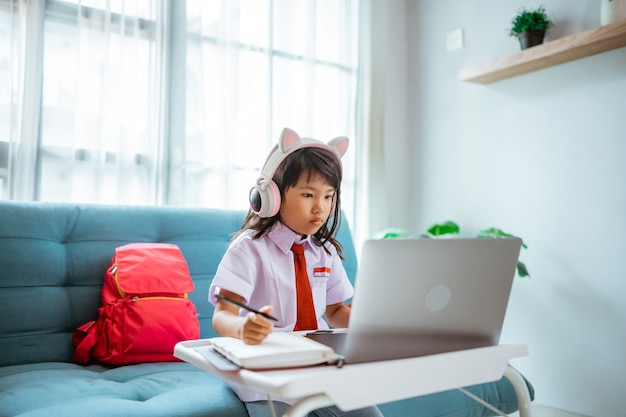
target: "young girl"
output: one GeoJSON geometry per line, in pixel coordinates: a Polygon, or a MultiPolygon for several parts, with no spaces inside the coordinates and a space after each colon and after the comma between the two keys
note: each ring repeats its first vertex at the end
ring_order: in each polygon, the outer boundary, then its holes
{"type": "MultiPolygon", "coordinates": [[[[340,219],[340,189],[342,177],[341,158],[347,149],[348,139],[344,137],[335,138],[327,144],[314,139],[301,138],[292,130],[284,129],[278,143],[269,155],[257,184],[250,193],[251,208],[239,232],[234,238],[219,266],[209,291],[209,300],[216,305],[212,324],[219,335],[240,338],[246,344],[259,344],[273,331],[314,330],[348,326],[350,308],[343,303],[353,295],[353,289],[341,262],[341,245],[335,238],[340,219]],[[216,293],[257,308],[261,305],[260,311],[274,316],[278,319],[275,323],[260,314],[249,313],[215,297],[216,293]],[[298,281],[297,268],[306,269],[305,281],[298,281]],[[296,253],[304,251],[304,262],[296,253]]],[[[270,416],[270,410],[266,395],[239,385],[230,386],[244,403],[251,417],[270,416]]],[[[350,412],[342,412],[336,407],[328,407],[315,412],[319,417],[327,416],[382,417],[376,406],[350,412]]],[[[281,416],[294,399],[278,399],[272,403],[281,416]]]]}

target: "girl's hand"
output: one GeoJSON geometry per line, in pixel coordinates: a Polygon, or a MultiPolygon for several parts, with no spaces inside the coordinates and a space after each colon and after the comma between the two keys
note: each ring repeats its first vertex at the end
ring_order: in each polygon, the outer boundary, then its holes
{"type": "MultiPolygon", "coordinates": [[[[273,329],[273,322],[259,314],[251,313],[244,317],[239,316],[239,307],[223,300],[219,300],[216,304],[212,322],[214,330],[221,336],[227,336],[239,338],[246,344],[260,344],[273,329]]],[[[235,293],[221,289],[219,293],[230,299],[240,303],[244,302],[244,298],[235,293]]],[[[272,306],[265,306],[259,310],[268,314],[272,311],[272,306]]]]}
{"type": "MultiPolygon", "coordinates": [[[[240,339],[246,344],[254,345],[259,344],[273,331],[273,322],[259,314],[250,312],[246,317],[241,327],[240,335],[240,339]]],[[[265,306],[258,310],[265,313],[270,314],[272,310],[272,306],[265,306]]]]}

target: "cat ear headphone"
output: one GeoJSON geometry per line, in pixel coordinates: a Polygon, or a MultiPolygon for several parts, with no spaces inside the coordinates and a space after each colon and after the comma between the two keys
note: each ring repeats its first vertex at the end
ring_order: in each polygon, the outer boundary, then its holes
{"type": "Polygon", "coordinates": [[[288,128],[284,128],[280,136],[278,144],[274,146],[267,159],[255,186],[250,191],[249,198],[251,209],[254,213],[263,218],[267,218],[275,216],[280,209],[281,199],[280,191],[277,185],[272,179],[276,170],[285,159],[292,153],[302,148],[313,147],[329,150],[336,158],[340,167],[342,168],[341,157],[346,153],[349,141],[347,137],[337,137],[326,143],[310,138],[302,138],[294,131],[288,128]]]}

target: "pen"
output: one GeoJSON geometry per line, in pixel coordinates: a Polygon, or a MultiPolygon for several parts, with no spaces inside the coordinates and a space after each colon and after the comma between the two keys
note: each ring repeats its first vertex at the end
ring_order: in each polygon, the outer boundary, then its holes
{"type": "Polygon", "coordinates": [[[239,307],[251,312],[262,315],[262,316],[266,318],[274,321],[278,321],[278,319],[271,315],[253,308],[247,305],[231,299],[217,293],[215,296],[218,300],[221,300],[239,307]]]}

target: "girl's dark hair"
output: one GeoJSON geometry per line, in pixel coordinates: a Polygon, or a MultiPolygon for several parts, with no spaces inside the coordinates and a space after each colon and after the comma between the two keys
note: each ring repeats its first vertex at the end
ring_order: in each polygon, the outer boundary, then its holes
{"type": "MultiPolygon", "coordinates": [[[[342,168],[336,156],[329,150],[313,147],[307,147],[298,150],[287,156],[274,173],[273,180],[280,191],[281,199],[284,198],[287,189],[296,185],[304,172],[310,177],[315,174],[321,175],[329,185],[333,187],[335,192],[332,212],[327,221],[314,235],[316,243],[328,252],[324,245],[327,241],[336,247],[337,252],[342,259],[342,245],[334,238],[340,226],[341,217],[340,190],[342,179],[342,168]]],[[[280,212],[273,217],[263,218],[249,210],[240,230],[235,236],[235,238],[244,231],[249,229],[257,231],[252,238],[257,239],[261,237],[276,224],[280,217],[280,212]]]]}

